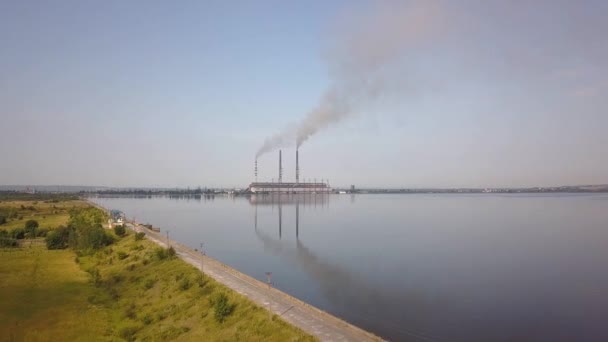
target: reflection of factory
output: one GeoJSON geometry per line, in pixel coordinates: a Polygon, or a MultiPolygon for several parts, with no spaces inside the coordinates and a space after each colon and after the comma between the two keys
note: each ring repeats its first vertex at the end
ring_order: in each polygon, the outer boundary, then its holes
{"type": "Polygon", "coordinates": [[[319,206],[323,207],[329,204],[330,196],[326,194],[309,195],[308,193],[294,194],[271,193],[269,194],[252,194],[248,199],[250,204],[256,206],[291,206],[295,205],[310,206],[314,207],[319,206]]]}
{"type": "Polygon", "coordinates": [[[312,183],[296,183],[262,182],[255,182],[250,184],[249,189],[252,193],[327,193],[331,192],[331,188],[327,184],[322,182],[312,183]]]}
{"type": "Polygon", "coordinates": [[[296,177],[295,182],[283,182],[282,179],[283,172],[282,165],[282,155],[280,150],[279,153],[279,176],[277,182],[257,182],[257,158],[255,162],[255,174],[256,182],[250,183],[248,190],[252,193],[260,193],[264,194],[279,193],[288,193],[292,194],[309,193],[329,193],[332,191],[327,181],[323,181],[317,182],[316,180],[312,182],[308,181],[300,182],[299,177],[300,170],[299,169],[299,154],[297,149],[296,151],[296,177]]]}

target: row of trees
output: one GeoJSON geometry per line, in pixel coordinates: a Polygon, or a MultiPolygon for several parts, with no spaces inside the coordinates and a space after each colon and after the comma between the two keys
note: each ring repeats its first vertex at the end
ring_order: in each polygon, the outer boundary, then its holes
{"type": "Polygon", "coordinates": [[[49,232],[46,237],[46,244],[48,249],[57,249],[72,248],[86,254],[113,243],[115,239],[103,228],[102,224],[105,220],[105,216],[103,212],[96,208],[91,207],[87,208],[73,209],[70,212],[70,218],[67,226],[61,226],[54,230],[49,232]]]}
{"type": "Polygon", "coordinates": [[[0,229],[0,247],[17,247],[17,240],[26,238],[45,237],[49,229],[39,228],[38,222],[34,220],[28,220],[23,228],[16,228],[9,231],[4,229],[0,229]]]}

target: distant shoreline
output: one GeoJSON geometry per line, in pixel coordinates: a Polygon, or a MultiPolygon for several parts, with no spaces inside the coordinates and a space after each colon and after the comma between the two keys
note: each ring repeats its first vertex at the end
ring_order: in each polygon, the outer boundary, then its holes
{"type": "MultiPolygon", "coordinates": [[[[4,193],[16,194],[21,192],[24,197],[28,194],[43,193],[61,193],[84,196],[91,195],[212,195],[218,194],[251,195],[247,188],[206,187],[190,188],[149,188],[143,187],[121,188],[85,186],[40,186],[0,185],[0,196],[4,193]]],[[[450,194],[463,194],[510,193],[608,193],[608,183],[598,185],[557,186],[549,187],[499,187],[477,188],[416,188],[396,187],[392,188],[374,187],[334,187],[330,193],[337,194],[450,194]]]]}

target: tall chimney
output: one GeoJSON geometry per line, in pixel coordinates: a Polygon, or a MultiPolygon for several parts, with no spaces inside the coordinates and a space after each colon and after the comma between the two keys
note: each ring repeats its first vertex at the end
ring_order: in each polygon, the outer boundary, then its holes
{"type": "Polygon", "coordinates": [[[255,182],[259,181],[258,180],[258,170],[257,157],[255,160],[255,166],[254,170],[255,174],[255,182]]]}
{"type": "Polygon", "coordinates": [[[281,183],[282,183],[282,152],[283,151],[279,150],[279,175],[278,182],[281,183]]]}
{"type": "Polygon", "coordinates": [[[296,183],[299,183],[299,156],[298,149],[296,149],[296,183]]]}

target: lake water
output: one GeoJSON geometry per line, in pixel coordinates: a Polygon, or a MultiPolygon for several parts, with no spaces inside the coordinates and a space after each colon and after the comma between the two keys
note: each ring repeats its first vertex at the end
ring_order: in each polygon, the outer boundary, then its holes
{"type": "Polygon", "coordinates": [[[107,208],[123,210],[128,217],[169,230],[170,237],[195,249],[203,242],[206,254],[265,282],[265,272],[272,272],[274,285],[281,290],[390,340],[406,341],[607,341],[608,295],[608,194],[537,194],[533,195],[457,194],[364,195],[327,195],[234,197],[226,196],[191,198],[153,197],[149,198],[97,197],[91,199],[107,208]]]}

